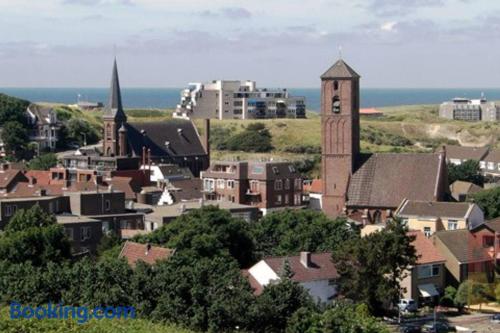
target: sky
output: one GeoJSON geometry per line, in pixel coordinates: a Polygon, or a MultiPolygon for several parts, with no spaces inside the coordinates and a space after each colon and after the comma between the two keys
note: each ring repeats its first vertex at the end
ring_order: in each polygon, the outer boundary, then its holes
{"type": "Polygon", "coordinates": [[[254,80],[262,87],[319,87],[321,74],[341,56],[362,76],[361,86],[373,88],[443,88],[464,87],[491,88],[500,87],[500,0],[202,0],[0,0],[0,87],[104,87],[109,85],[113,56],[117,57],[122,87],[184,87],[190,82],[203,82],[218,79],[254,80]]]}

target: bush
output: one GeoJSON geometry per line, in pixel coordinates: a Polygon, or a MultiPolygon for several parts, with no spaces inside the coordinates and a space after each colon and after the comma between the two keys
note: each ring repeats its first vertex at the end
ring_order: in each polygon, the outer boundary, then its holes
{"type": "Polygon", "coordinates": [[[51,153],[47,153],[39,156],[31,160],[28,165],[29,169],[34,170],[48,170],[53,167],[57,166],[57,158],[55,154],[51,153]]]}
{"type": "Polygon", "coordinates": [[[225,143],[227,150],[235,151],[256,152],[270,152],[273,148],[271,141],[272,139],[271,133],[268,130],[263,123],[253,123],[248,125],[244,131],[229,137],[225,143]]]}

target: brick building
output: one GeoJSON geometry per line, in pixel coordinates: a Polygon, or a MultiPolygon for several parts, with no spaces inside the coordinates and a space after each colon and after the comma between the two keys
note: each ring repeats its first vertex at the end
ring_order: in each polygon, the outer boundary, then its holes
{"type": "Polygon", "coordinates": [[[257,206],[265,214],[269,211],[282,209],[286,207],[298,207],[302,206],[302,179],[300,174],[290,162],[262,162],[226,161],[226,162],[214,162],[207,171],[202,172],[201,177],[203,180],[203,190],[207,200],[229,201],[241,204],[257,206]]]}

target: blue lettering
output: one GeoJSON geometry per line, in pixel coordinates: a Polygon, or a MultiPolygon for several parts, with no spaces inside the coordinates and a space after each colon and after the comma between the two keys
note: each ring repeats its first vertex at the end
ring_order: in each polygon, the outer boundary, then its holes
{"type": "Polygon", "coordinates": [[[35,312],[33,308],[31,306],[27,306],[23,308],[22,313],[22,318],[27,319],[29,319],[33,317],[35,312]]]}
{"type": "Polygon", "coordinates": [[[47,311],[44,307],[40,306],[38,306],[35,310],[35,315],[38,320],[44,319],[47,315],[47,311]]]}
{"type": "Polygon", "coordinates": [[[20,308],[21,306],[21,304],[14,302],[13,301],[10,305],[10,319],[16,319],[20,318],[21,314],[20,308]]]}

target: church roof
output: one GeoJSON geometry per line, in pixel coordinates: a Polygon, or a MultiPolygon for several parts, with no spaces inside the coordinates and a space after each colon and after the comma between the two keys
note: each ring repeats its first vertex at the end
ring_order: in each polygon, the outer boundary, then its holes
{"type": "Polygon", "coordinates": [[[442,169],[445,165],[440,154],[420,154],[385,153],[371,155],[353,175],[349,183],[347,207],[376,207],[387,208],[398,207],[403,199],[429,201],[436,201],[436,195],[440,198],[440,185],[444,180],[445,173],[442,169]]]}
{"type": "Polygon", "coordinates": [[[116,59],[115,58],[113,67],[111,83],[109,95],[109,100],[108,104],[105,109],[104,114],[104,118],[121,119],[126,120],[126,116],[123,109],[119,79],[116,59]]]}
{"type": "Polygon", "coordinates": [[[141,156],[143,146],[151,150],[151,157],[157,157],[168,156],[172,157],[187,156],[194,156],[207,155],[202,145],[197,131],[193,123],[189,120],[174,119],[164,122],[148,122],[126,123],[127,135],[127,141],[132,155],[141,156]],[[170,143],[167,148],[166,142],[170,143]]]}
{"type": "Polygon", "coordinates": [[[324,73],[321,77],[321,79],[325,79],[346,78],[359,78],[360,76],[346,63],[341,59],[340,59],[324,73]]]}

